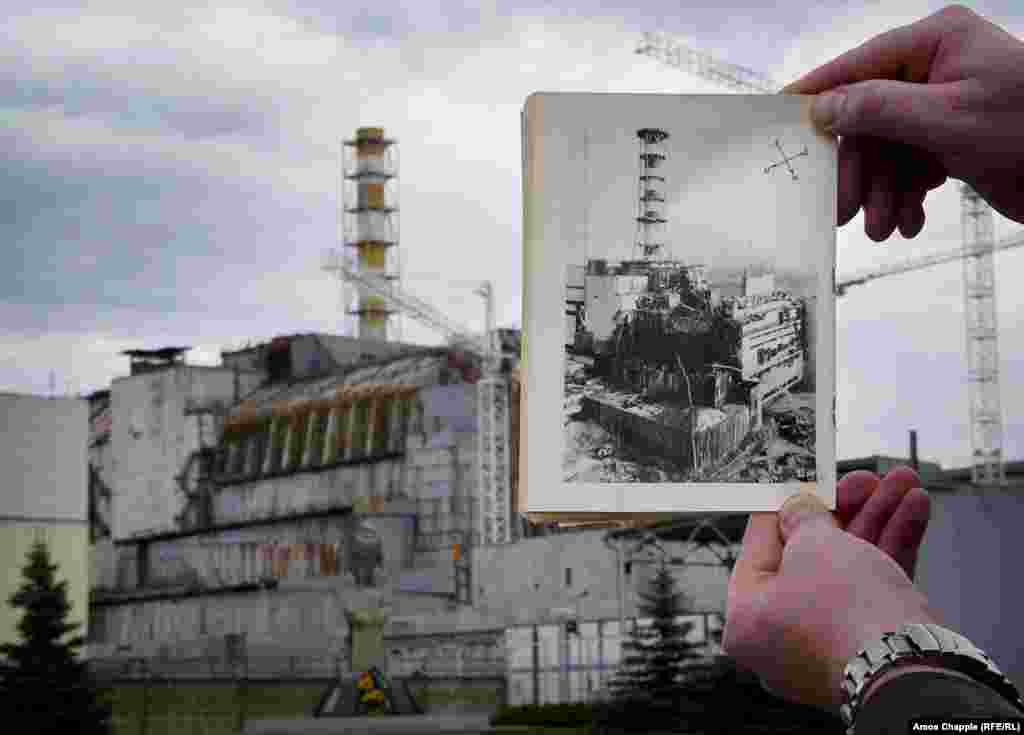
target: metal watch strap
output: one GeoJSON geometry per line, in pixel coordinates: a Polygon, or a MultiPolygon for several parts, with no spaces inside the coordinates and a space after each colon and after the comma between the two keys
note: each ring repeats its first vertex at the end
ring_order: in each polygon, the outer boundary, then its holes
{"type": "Polygon", "coordinates": [[[1024,712],[1024,701],[1014,686],[1002,673],[988,656],[964,637],[939,625],[915,623],[903,625],[898,631],[883,634],[882,638],[871,643],[850,660],[844,671],[842,685],[845,701],[839,710],[847,729],[847,735],[853,735],[856,715],[862,703],[862,696],[868,685],[885,670],[899,663],[909,663],[923,659],[930,665],[942,666],[967,675],[979,682],[990,687],[1006,698],[1024,712]]]}

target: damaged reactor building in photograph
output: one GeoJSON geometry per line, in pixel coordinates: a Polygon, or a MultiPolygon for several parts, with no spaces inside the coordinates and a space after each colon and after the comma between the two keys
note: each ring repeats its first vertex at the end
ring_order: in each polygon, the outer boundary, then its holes
{"type": "Polygon", "coordinates": [[[666,130],[646,128],[636,131],[640,142],[635,259],[617,262],[588,256],[584,265],[569,265],[566,288],[566,481],[662,481],[773,482],[815,479],[812,337],[805,298],[781,287],[771,268],[712,274],[701,264],[666,255],[664,175],[666,130]]]}

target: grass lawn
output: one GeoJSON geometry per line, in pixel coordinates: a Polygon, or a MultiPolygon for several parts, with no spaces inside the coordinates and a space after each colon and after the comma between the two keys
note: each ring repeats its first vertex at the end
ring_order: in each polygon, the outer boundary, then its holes
{"type": "Polygon", "coordinates": [[[243,693],[232,684],[198,684],[176,683],[152,686],[147,697],[145,687],[130,685],[113,688],[111,699],[115,721],[115,735],[219,735],[238,732],[238,725],[244,701],[246,719],[309,717],[324,689],[323,684],[279,684],[249,683],[243,693]]]}
{"type": "MultiPolygon", "coordinates": [[[[293,683],[247,683],[242,691],[231,682],[194,684],[174,682],[154,684],[148,690],[142,685],[122,685],[114,687],[110,692],[115,724],[114,735],[226,735],[237,733],[243,704],[246,719],[284,719],[310,717],[326,687],[326,682],[293,683]]],[[[492,689],[481,687],[420,687],[413,687],[417,701],[426,708],[464,704],[478,706],[498,704],[498,693],[492,689]]],[[[548,735],[531,729],[528,735],[548,735]]],[[[576,735],[568,730],[558,730],[565,735],[576,735]]],[[[520,728],[516,733],[527,733],[520,728]]]]}

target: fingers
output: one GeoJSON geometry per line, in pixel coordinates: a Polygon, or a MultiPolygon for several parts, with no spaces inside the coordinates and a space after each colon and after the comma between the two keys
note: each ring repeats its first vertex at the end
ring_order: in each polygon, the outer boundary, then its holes
{"type": "Polygon", "coordinates": [[[925,192],[919,191],[904,191],[901,196],[901,205],[897,220],[897,225],[902,237],[909,239],[917,236],[921,231],[925,223],[925,214],[923,206],[925,192]]]}
{"type": "Polygon", "coordinates": [[[899,154],[894,157],[898,166],[897,176],[900,181],[898,210],[895,216],[898,227],[902,236],[907,239],[911,239],[920,233],[925,223],[924,201],[928,191],[942,185],[946,179],[945,169],[934,156],[918,148],[897,144],[899,154]]]}
{"type": "Polygon", "coordinates": [[[837,226],[842,227],[855,217],[863,204],[866,185],[870,181],[868,173],[864,167],[864,157],[859,145],[860,139],[856,137],[845,136],[839,141],[838,156],[838,187],[837,226]]]}
{"type": "Polygon", "coordinates": [[[888,31],[845,53],[812,71],[784,88],[784,92],[798,94],[816,94],[839,86],[877,78],[919,82],[927,80],[932,60],[944,36],[948,32],[947,19],[942,15],[950,11],[941,11],[916,22],[888,31]]]}
{"type": "Polygon", "coordinates": [[[904,495],[897,509],[887,523],[880,536],[878,546],[895,560],[904,570],[913,581],[919,548],[924,536],[930,516],[930,499],[926,491],[919,487],[913,487],[904,495]]]}
{"type": "Polygon", "coordinates": [[[787,542],[805,525],[824,521],[836,527],[840,525],[819,496],[808,493],[800,493],[789,498],[782,507],[778,516],[779,532],[784,542],[787,542]]]}
{"type": "Polygon", "coordinates": [[[781,563],[783,543],[779,530],[778,514],[770,512],[751,513],[743,539],[742,550],[734,568],[730,585],[730,597],[737,595],[741,597],[749,596],[759,582],[777,572],[781,563]]]}
{"type": "Polygon", "coordinates": [[[837,485],[837,515],[841,526],[845,529],[880,485],[881,481],[877,475],[871,472],[863,470],[858,470],[845,475],[837,485]]]}
{"type": "Polygon", "coordinates": [[[890,521],[904,497],[913,487],[920,487],[920,481],[916,473],[910,468],[902,467],[891,471],[881,480],[880,485],[869,497],[858,514],[851,521],[846,529],[850,533],[859,537],[870,543],[877,545],[886,526],[890,521]]]}
{"type": "Polygon", "coordinates": [[[942,185],[946,179],[946,172],[942,164],[930,153],[908,145],[855,136],[842,138],[839,147],[839,186],[837,212],[837,225],[842,226],[849,222],[863,205],[865,216],[865,232],[872,240],[881,241],[891,236],[897,227],[904,238],[913,238],[922,231],[925,221],[924,200],[928,191],[942,185]]]}
{"type": "Polygon", "coordinates": [[[875,139],[861,142],[870,166],[869,182],[866,191],[866,200],[864,204],[864,229],[869,238],[876,242],[884,241],[890,237],[897,225],[898,208],[901,203],[897,177],[897,168],[891,156],[886,155],[887,147],[882,141],[875,139]]]}
{"type": "Polygon", "coordinates": [[[957,100],[963,96],[966,83],[922,84],[880,79],[871,79],[839,88],[815,97],[811,107],[811,118],[820,129],[836,135],[867,136],[915,146],[936,153],[964,148],[963,136],[971,133],[976,122],[957,108],[957,100]]]}

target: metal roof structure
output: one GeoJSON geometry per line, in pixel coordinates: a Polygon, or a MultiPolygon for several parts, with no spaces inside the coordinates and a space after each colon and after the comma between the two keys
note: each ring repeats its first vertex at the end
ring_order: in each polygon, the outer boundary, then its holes
{"type": "Polygon", "coordinates": [[[406,356],[380,360],[362,364],[349,370],[321,377],[294,380],[262,386],[245,397],[230,413],[264,409],[281,403],[305,401],[332,397],[339,388],[367,385],[399,385],[426,386],[435,384],[438,380],[440,370],[447,362],[448,350],[441,348],[424,348],[421,352],[406,356]]]}

